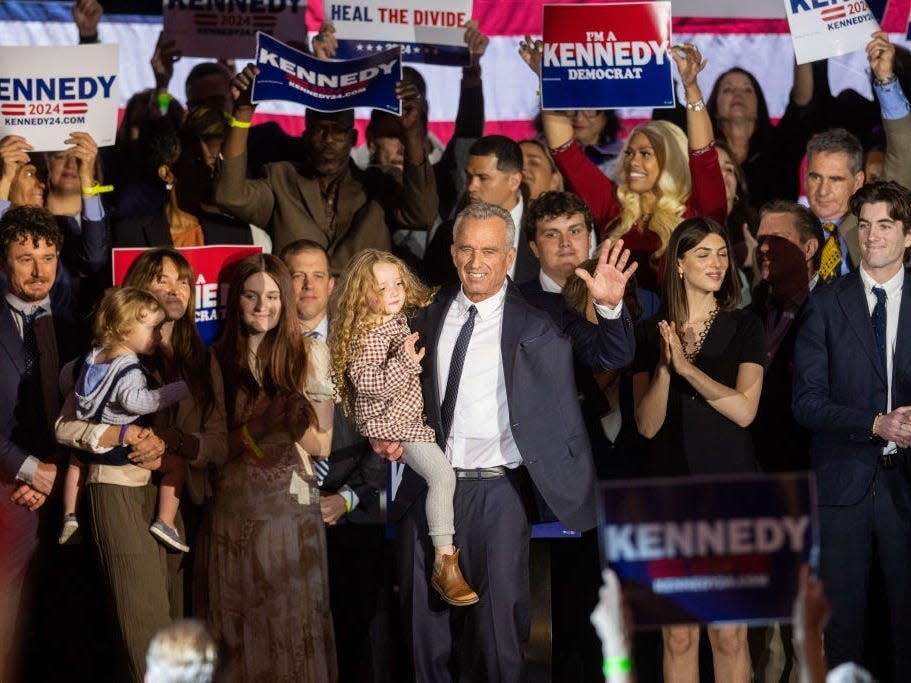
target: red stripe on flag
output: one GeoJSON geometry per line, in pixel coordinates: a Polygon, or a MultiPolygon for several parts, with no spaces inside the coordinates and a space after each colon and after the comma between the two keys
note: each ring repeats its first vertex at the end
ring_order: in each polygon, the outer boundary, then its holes
{"type": "Polygon", "coordinates": [[[880,23],[881,30],[888,32],[901,33],[905,33],[907,29],[909,18],[911,14],[911,0],[887,0],[882,19],[880,23]]]}

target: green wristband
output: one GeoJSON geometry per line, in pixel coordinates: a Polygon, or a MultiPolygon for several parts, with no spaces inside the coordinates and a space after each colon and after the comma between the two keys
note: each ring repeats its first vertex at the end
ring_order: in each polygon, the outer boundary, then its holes
{"type": "Polygon", "coordinates": [[[603,659],[603,675],[607,677],[613,674],[620,673],[629,673],[632,668],[630,657],[608,657],[603,659]]]}

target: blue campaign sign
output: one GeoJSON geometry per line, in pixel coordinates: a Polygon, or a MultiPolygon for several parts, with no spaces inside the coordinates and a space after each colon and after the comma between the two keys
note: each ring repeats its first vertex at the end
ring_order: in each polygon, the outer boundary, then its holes
{"type": "Polygon", "coordinates": [[[811,472],[774,475],[741,475],[616,481],[601,484],[599,534],[603,566],[610,566],[619,576],[637,628],[651,628],[674,623],[743,623],[756,624],[790,621],[801,565],[818,556],[818,525],[816,513],[815,481],[811,472]]]}
{"type": "Polygon", "coordinates": [[[541,78],[542,109],[604,109],[626,107],[668,108],[674,106],[672,59],[668,53],[671,43],[671,3],[658,1],[583,5],[545,5],[543,9],[543,35],[544,49],[541,78]]]}
{"type": "Polygon", "coordinates": [[[252,103],[274,100],[295,102],[319,111],[332,112],[359,107],[365,107],[400,114],[400,103],[395,94],[395,83],[401,79],[401,55],[397,48],[359,59],[333,62],[323,61],[292,48],[264,33],[258,33],[255,64],[260,70],[252,89],[252,103]]]}

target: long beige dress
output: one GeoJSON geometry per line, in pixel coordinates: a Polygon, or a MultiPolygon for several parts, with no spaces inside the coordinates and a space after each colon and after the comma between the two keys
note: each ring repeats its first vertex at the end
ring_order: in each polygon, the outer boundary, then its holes
{"type": "MultiPolygon", "coordinates": [[[[246,453],[225,464],[218,482],[212,513],[208,568],[209,623],[228,651],[228,680],[260,683],[336,681],[337,675],[333,629],[329,603],[325,531],[319,507],[319,495],[309,454],[286,433],[278,432],[266,435],[259,443],[266,456],[256,463],[246,453]]],[[[332,397],[327,350],[320,342],[310,343],[311,371],[307,384],[307,395],[316,400],[332,397]]],[[[249,400],[239,396],[238,415],[252,417],[269,410],[270,400],[261,393],[249,400]]]]}

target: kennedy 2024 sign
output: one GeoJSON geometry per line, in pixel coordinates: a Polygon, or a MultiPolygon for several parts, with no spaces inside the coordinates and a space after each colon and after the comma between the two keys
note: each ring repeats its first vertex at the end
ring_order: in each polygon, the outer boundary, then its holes
{"type": "Polygon", "coordinates": [[[756,624],[790,620],[801,564],[815,558],[819,540],[813,474],[799,474],[696,477],[619,481],[602,484],[599,531],[603,564],[611,566],[622,581],[624,595],[631,606],[636,626],[646,628],[677,623],[746,622],[756,624]]]}
{"type": "Polygon", "coordinates": [[[253,83],[252,103],[274,100],[295,102],[319,111],[334,112],[356,107],[369,107],[397,114],[401,113],[400,103],[395,94],[395,83],[401,79],[401,56],[398,48],[363,58],[337,62],[322,61],[290,47],[260,32],[257,38],[256,65],[260,70],[253,83]]]}
{"type": "Polygon", "coordinates": [[[674,100],[671,59],[668,53],[671,43],[671,2],[636,2],[586,5],[544,5],[543,12],[542,108],[547,109],[597,109],[627,107],[674,107],[674,100]]]}
{"type": "Polygon", "coordinates": [[[797,62],[801,64],[836,56],[863,49],[870,40],[870,34],[880,29],[865,0],[784,0],[785,7],[797,62]]]}
{"type": "Polygon", "coordinates": [[[13,134],[22,136],[38,151],[55,151],[66,148],[64,142],[72,132],[88,132],[99,146],[114,145],[119,101],[118,45],[54,46],[0,47],[0,138],[13,134]]]}
{"type": "Polygon", "coordinates": [[[283,41],[297,40],[302,42],[306,41],[307,29],[305,22],[306,0],[163,0],[162,9],[164,32],[168,38],[175,40],[177,48],[186,56],[225,58],[242,56],[247,57],[254,52],[257,32],[261,31],[283,41]]]}

